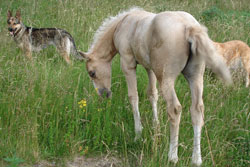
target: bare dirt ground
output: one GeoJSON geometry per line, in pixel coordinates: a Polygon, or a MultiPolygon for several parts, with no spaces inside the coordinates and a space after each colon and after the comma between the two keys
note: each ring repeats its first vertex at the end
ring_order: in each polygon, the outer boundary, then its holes
{"type": "Polygon", "coordinates": [[[106,156],[88,157],[80,156],[78,156],[73,159],[65,162],[64,165],[60,165],[56,163],[44,161],[38,162],[40,163],[33,166],[35,167],[57,167],[61,166],[70,167],[122,167],[122,161],[119,159],[115,157],[106,156]]]}

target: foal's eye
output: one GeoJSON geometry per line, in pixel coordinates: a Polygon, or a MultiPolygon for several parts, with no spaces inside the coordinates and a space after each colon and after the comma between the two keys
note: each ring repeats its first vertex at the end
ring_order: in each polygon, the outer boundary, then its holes
{"type": "Polygon", "coordinates": [[[95,71],[89,71],[89,75],[91,78],[95,78],[96,76],[95,71]]]}

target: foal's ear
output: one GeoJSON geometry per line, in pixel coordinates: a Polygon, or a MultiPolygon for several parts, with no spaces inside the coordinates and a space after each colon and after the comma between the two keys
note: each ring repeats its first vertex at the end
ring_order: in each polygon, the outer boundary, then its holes
{"type": "Polygon", "coordinates": [[[12,17],[12,13],[9,9],[7,13],[7,18],[10,19],[8,18],[12,17]]]}
{"type": "Polygon", "coordinates": [[[89,60],[90,59],[87,53],[86,53],[79,51],[78,51],[81,56],[86,60],[89,60]]]}
{"type": "Polygon", "coordinates": [[[17,10],[15,18],[16,17],[20,22],[21,20],[21,14],[20,10],[17,10]]]}

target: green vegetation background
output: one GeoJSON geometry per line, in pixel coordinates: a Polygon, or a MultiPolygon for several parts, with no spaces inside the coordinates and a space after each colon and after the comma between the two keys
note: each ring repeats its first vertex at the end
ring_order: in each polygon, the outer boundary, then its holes
{"type": "MultiPolygon", "coordinates": [[[[90,45],[95,32],[105,18],[115,15],[119,12],[134,6],[138,6],[155,13],[170,10],[182,10],[190,13],[201,23],[208,27],[210,37],[214,40],[220,42],[237,39],[250,44],[250,6],[248,0],[171,0],[167,1],[161,0],[74,0],[0,0],[0,115],[0,166],[20,164],[24,166],[35,164],[42,160],[55,161],[58,166],[63,166],[65,161],[77,155],[92,156],[103,154],[113,155],[121,158],[124,166],[172,166],[168,162],[169,128],[165,102],[161,97],[158,104],[160,123],[160,130],[154,129],[152,125],[152,114],[151,107],[146,95],[147,77],[145,70],[139,66],[137,71],[138,75],[138,88],[140,101],[139,106],[144,128],[141,141],[134,142],[134,129],[133,116],[127,95],[127,89],[125,79],[120,67],[119,55],[116,56],[112,64],[112,86],[113,96],[112,100],[100,100],[97,96],[85,69],[85,63],[74,61],[74,66],[68,66],[52,47],[33,55],[34,63],[29,62],[8,34],[6,21],[8,9],[15,11],[21,9],[23,22],[27,25],[35,27],[60,27],[71,33],[79,50],[86,51],[90,45]]],[[[249,88],[244,88],[244,78],[236,77],[234,86],[226,88],[213,76],[206,72],[204,86],[205,120],[202,136],[202,146],[203,166],[237,166],[241,167],[250,165],[250,148],[249,119],[250,101],[249,88]]],[[[180,130],[179,143],[179,160],[177,167],[190,166],[192,150],[193,132],[189,110],[191,101],[189,88],[184,78],[180,76],[176,82],[176,90],[183,108],[180,130]]]]}

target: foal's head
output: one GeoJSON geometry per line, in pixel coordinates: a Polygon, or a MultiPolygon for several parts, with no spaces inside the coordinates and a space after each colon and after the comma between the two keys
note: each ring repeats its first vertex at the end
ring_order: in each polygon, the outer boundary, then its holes
{"type": "Polygon", "coordinates": [[[111,61],[107,61],[100,59],[97,58],[92,55],[80,52],[80,53],[86,60],[86,66],[88,73],[99,96],[110,98],[111,96],[111,61]]]}

